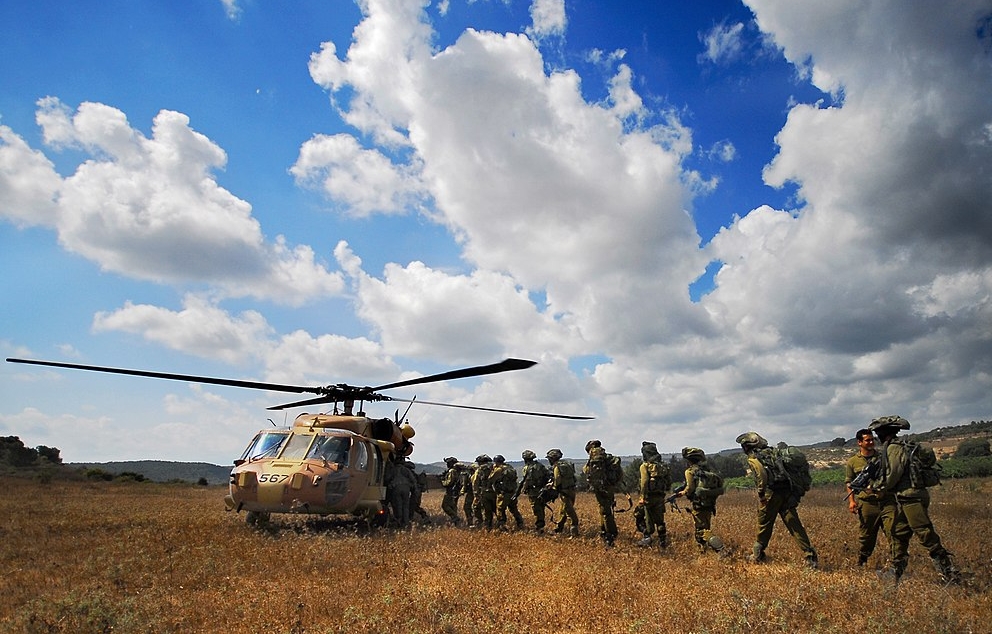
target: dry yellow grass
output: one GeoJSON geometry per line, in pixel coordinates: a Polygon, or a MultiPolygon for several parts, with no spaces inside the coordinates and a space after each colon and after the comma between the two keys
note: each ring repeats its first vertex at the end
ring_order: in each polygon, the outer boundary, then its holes
{"type": "MultiPolygon", "coordinates": [[[[523,533],[499,534],[442,527],[359,535],[353,529],[289,517],[277,518],[277,530],[261,532],[246,528],[243,517],[222,511],[223,489],[167,485],[59,482],[44,484],[5,478],[0,487],[0,630],[12,632],[262,632],[283,633],[368,632],[862,632],[992,632],[988,536],[992,531],[989,497],[992,481],[955,482],[935,490],[933,514],[937,528],[962,568],[973,574],[966,587],[941,587],[925,553],[914,543],[909,570],[898,590],[854,565],[857,527],[840,502],[840,489],[817,489],[809,494],[800,509],[821,559],[821,571],[803,569],[800,552],[779,524],[769,550],[771,562],[756,566],[743,560],[753,542],[755,494],[735,491],[724,496],[714,526],[731,548],[730,556],[699,555],[692,541],[689,515],[667,513],[671,546],[666,553],[635,547],[632,513],[618,515],[622,535],[615,549],[605,549],[596,537],[598,521],[592,496],[579,495],[584,538],[572,540],[523,533]]],[[[440,493],[425,496],[425,507],[439,515],[440,493]]],[[[880,552],[869,567],[883,564],[880,552]]]]}

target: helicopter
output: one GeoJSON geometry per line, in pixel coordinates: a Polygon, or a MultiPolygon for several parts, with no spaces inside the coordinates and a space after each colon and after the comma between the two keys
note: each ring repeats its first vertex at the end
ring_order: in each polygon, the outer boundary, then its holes
{"type": "Polygon", "coordinates": [[[268,407],[275,410],[332,404],[331,413],[300,413],[289,427],[261,429],[234,463],[230,476],[229,491],[224,500],[226,511],[245,512],[248,525],[260,525],[268,522],[272,514],[293,514],[346,516],[374,526],[382,526],[388,518],[385,481],[391,468],[402,468],[413,451],[414,428],[404,421],[411,405],[418,404],[572,420],[588,420],[592,417],[482,407],[399,398],[382,394],[383,390],[525,369],[537,364],[533,361],[511,358],[496,363],[459,369],[373,387],[358,387],[341,383],[322,386],[301,386],[29,359],[7,358],[7,362],[263,390],[318,395],[311,398],[268,407]],[[409,404],[402,417],[397,409],[395,418],[369,418],[362,409],[365,402],[404,402],[409,404]]]}

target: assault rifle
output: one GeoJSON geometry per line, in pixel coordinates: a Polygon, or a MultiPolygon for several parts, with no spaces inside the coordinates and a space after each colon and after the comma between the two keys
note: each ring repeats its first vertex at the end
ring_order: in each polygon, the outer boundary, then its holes
{"type": "Polygon", "coordinates": [[[665,503],[669,505],[671,510],[681,512],[681,508],[677,505],[677,499],[680,493],[686,489],[687,483],[684,482],[674,489],[673,493],[665,499],[665,503]]]}
{"type": "Polygon", "coordinates": [[[877,459],[868,461],[866,465],[852,480],[848,485],[850,492],[842,499],[846,502],[853,494],[864,491],[869,487],[870,483],[878,477],[878,473],[881,467],[881,461],[877,459]]]}

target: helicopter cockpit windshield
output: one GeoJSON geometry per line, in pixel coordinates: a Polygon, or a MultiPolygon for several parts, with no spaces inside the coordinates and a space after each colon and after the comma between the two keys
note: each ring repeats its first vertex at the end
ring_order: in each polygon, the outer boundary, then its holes
{"type": "Polygon", "coordinates": [[[279,450],[289,435],[289,431],[282,431],[278,432],[262,432],[257,435],[241,457],[242,461],[273,457],[278,454],[279,450]]]}
{"type": "Polygon", "coordinates": [[[310,450],[307,455],[308,459],[322,460],[328,463],[335,463],[344,465],[348,465],[348,453],[350,442],[349,438],[337,436],[325,436],[321,435],[316,438],[310,450]]]}

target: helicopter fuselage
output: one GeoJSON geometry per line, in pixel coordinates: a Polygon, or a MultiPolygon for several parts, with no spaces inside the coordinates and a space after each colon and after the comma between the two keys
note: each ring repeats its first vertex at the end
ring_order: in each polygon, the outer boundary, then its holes
{"type": "Polygon", "coordinates": [[[291,428],[269,429],[258,432],[232,470],[229,495],[224,499],[228,510],[246,511],[250,514],[297,513],[324,515],[351,515],[371,519],[382,511],[386,493],[384,479],[387,461],[394,452],[403,455],[413,449],[407,438],[413,435],[388,419],[370,419],[364,416],[317,415],[300,414],[291,428]]]}

